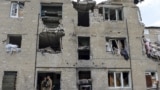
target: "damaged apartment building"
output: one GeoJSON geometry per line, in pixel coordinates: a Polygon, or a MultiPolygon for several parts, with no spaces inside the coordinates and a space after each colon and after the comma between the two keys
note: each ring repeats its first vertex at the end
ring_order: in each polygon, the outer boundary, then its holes
{"type": "Polygon", "coordinates": [[[105,0],[98,4],[93,0],[77,0],[73,1],[69,0],[1,0],[0,7],[0,20],[1,18],[0,27],[1,34],[0,37],[0,79],[0,90],[42,90],[45,88],[51,88],[48,90],[159,90],[160,70],[159,62],[160,58],[159,53],[160,29],[157,27],[145,27],[141,20],[141,17],[139,9],[136,4],[144,0],[105,0]],[[150,47],[154,47],[152,51],[150,47]],[[45,82],[49,81],[49,85],[45,82]]]}

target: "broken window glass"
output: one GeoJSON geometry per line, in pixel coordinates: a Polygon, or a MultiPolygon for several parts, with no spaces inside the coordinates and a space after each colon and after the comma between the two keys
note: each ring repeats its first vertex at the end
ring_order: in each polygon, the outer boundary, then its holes
{"type": "Polygon", "coordinates": [[[11,5],[10,17],[16,17],[14,18],[23,17],[23,13],[24,5],[25,3],[21,1],[13,1],[12,0],[11,5]]]}
{"type": "Polygon", "coordinates": [[[123,8],[105,8],[104,16],[105,14],[104,18],[105,16],[105,20],[123,20],[122,9],[123,8]]]}
{"type": "Polygon", "coordinates": [[[109,72],[108,75],[108,81],[109,87],[123,87],[121,88],[126,87],[130,87],[130,83],[129,85],[130,81],[129,76],[129,72],[109,72]]]}
{"type": "Polygon", "coordinates": [[[106,38],[106,51],[108,52],[112,52],[112,54],[115,54],[120,55],[121,53],[122,57],[123,55],[126,60],[130,59],[129,58],[128,54],[127,49],[126,39],[124,38],[106,38]]]}
{"type": "Polygon", "coordinates": [[[60,25],[60,21],[62,18],[62,3],[41,3],[41,17],[44,25],[48,28],[54,28],[58,27],[59,23],[60,25]]]}
{"type": "Polygon", "coordinates": [[[61,84],[61,80],[60,82],[61,78],[61,73],[59,72],[47,72],[43,71],[45,72],[38,72],[37,79],[37,90],[43,90],[47,87],[48,88],[52,88],[54,90],[60,90],[61,84]]]}
{"type": "Polygon", "coordinates": [[[90,58],[90,38],[88,37],[78,37],[78,56],[79,60],[89,60],[90,58]]]}
{"type": "Polygon", "coordinates": [[[16,90],[16,84],[17,72],[13,71],[5,71],[4,74],[2,84],[2,90],[16,90]]]}

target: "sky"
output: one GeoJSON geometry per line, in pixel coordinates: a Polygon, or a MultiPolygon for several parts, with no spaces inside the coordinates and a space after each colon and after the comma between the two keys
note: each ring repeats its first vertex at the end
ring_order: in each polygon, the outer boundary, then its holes
{"type": "Polygon", "coordinates": [[[160,0],[144,0],[144,2],[142,2],[137,5],[140,9],[142,20],[142,21],[145,25],[146,26],[159,26],[160,28],[160,9],[159,11],[160,7],[160,0]]]}
{"type": "MultiPolygon", "coordinates": [[[[137,5],[140,9],[142,20],[142,21],[145,25],[146,26],[159,26],[160,28],[160,9],[159,11],[160,7],[160,0],[145,0],[137,5]]],[[[94,0],[98,3],[99,3],[103,1],[108,1],[106,0],[94,0]]]]}

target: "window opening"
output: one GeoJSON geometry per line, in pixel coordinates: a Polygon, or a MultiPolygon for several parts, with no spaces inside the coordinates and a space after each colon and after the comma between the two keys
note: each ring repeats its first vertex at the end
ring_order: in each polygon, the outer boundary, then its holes
{"type": "Polygon", "coordinates": [[[122,83],[121,74],[122,73],[116,73],[116,83],[117,87],[119,87],[123,84],[120,83],[122,83]]]}
{"type": "Polygon", "coordinates": [[[54,28],[58,27],[59,23],[60,25],[60,21],[62,18],[62,3],[41,3],[41,17],[44,25],[48,28],[54,28]]]}
{"type": "Polygon", "coordinates": [[[22,48],[21,47],[22,36],[20,35],[8,35],[9,43],[9,44],[13,44],[18,46],[18,48],[22,48]]]}
{"type": "Polygon", "coordinates": [[[16,90],[16,84],[17,72],[11,71],[5,71],[4,74],[2,84],[2,90],[16,90]]]}
{"type": "Polygon", "coordinates": [[[93,12],[95,5],[96,7],[96,2],[92,0],[77,0],[77,3],[76,1],[72,1],[73,5],[73,6],[77,11],[78,16],[77,14],[78,17],[77,20],[78,18],[77,22],[78,21],[77,25],[78,23],[78,27],[79,26],[89,27],[90,25],[90,20],[89,11],[91,10],[93,12]]]}
{"type": "Polygon", "coordinates": [[[78,56],[79,60],[89,60],[90,58],[90,38],[88,37],[78,37],[78,56]]]}
{"type": "Polygon", "coordinates": [[[78,83],[79,87],[79,90],[92,90],[92,85],[91,72],[89,71],[79,71],[78,74],[79,79],[78,83]]]}
{"type": "Polygon", "coordinates": [[[105,13],[104,11],[105,15],[104,18],[105,16],[105,20],[123,20],[122,9],[123,8],[105,8],[105,13]]]}
{"type": "Polygon", "coordinates": [[[127,50],[126,39],[124,38],[106,38],[106,51],[108,52],[112,52],[112,54],[120,55],[121,54],[124,58],[124,59],[128,60],[129,58],[129,56],[127,50]]]}
{"type": "Polygon", "coordinates": [[[110,20],[116,20],[116,13],[115,9],[110,9],[110,13],[109,11],[110,16],[110,20]]]}
{"type": "Polygon", "coordinates": [[[130,87],[130,80],[129,77],[130,79],[129,72],[109,72],[108,75],[108,81],[109,87],[130,87]]]}
{"type": "Polygon", "coordinates": [[[123,72],[123,83],[125,87],[129,87],[129,73],[127,72],[123,72]]]}
{"type": "Polygon", "coordinates": [[[20,35],[8,35],[8,42],[5,47],[7,52],[7,53],[11,53],[12,54],[16,52],[20,52],[22,50],[20,49],[21,47],[22,36],[20,35]]]}
{"type": "Polygon", "coordinates": [[[25,3],[21,1],[13,1],[12,0],[11,5],[10,17],[15,17],[15,18],[19,17],[23,17],[23,11],[25,3]]]}
{"type": "Polygon", "coordinates": [[[84,12],[82,12],[78,11],[78,26],[83,26],[88,27],[89,25],[89,21],[90,23],[89,18],[89,12],[88,11],[84,12]]]}
{"type": "Polygon", "coordinates": [[[108,73],[108,82],[110,83],[108,83],[110,87],[114,87],[115,86],[114,81],[114,73],[108,73]]]}
{"type": "Polygon", "coordinates": [[[99,9],[99,14],[103,14],[103,8],[101,6],[99,9]]]}
{"type": "Polygon", "coordinates": [[[123,20],[123,19],[122,16],[123,18],[122,14],[122,10],[120,9],[118,9],[118,18],[119,20],[123,20]]]}
{"type": "Polygon", "coordinates": [[[157,86],[158,81],[158,77],[157,72],[147,72],[145,73],[146,79],[146,84],[147,88],[156,88],[157,86]]]}
{"type": "Polygon", "coordinates": [[[91,79],[91,72],[89,71],[79,71],[79,79],[91,79]]]}
{"type": "Polygon", "coordinates": [[[61,78],[61,74],[57,72],[58,73],[54,72],[38,72],[37,81],[37,90],[44,90],[42,89],[51,90],[60,90],[61,82],[60,83],[61,78]]]}
{"type": "Polygon", "coordinates": [[[42,53],[42,54],[47,53],[60,53],[62,48],[62,44],[61,46],[62,42],[62,38],[64,35],[64,33],[62,32],[55,32],[57,33],[53,32],[41,32],[39,35],[39,51],[43,52],[42,53]]]}

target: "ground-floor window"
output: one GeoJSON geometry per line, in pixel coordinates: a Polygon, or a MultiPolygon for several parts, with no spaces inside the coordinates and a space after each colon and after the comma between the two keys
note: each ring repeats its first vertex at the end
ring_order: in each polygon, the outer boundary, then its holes
{"type": "Polygon", "coordinates": [[[158,80],[158,77],[157,72],[146,72],[145,74],[146,80],[146,84],[147,88],[156,88],[157,86],[158,81],[157,83],[158,80]]]}
{"type": "Polygon", "coordinates": [[[109,72],[108,75],[108,83],[109,87],[120,87],[121,88],[126,87],[130,87],[130,73],[128,72],[109,72]]]}
{"type": "Polygon", "coordinates": [[[5,71],[4,74],[2,84],[2,90],[16,90],[16,84],[17,72],[15,71],[5,71]]]}
{"type": "Polygon", "coordinates": [[[89,70],[79,70],[78,73],[78,83],[79,89],[77,90],[92,90],[92,84],[91,71],[89,70]]]}
{"type": "Polygon", "coordinates": [[[38,72],[37,81],[37,90],[60,90],[60,80],[61,76],[60,72],[38,72]]]}

